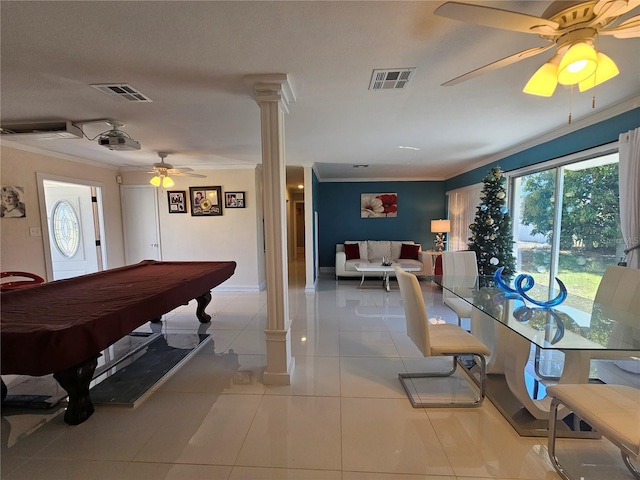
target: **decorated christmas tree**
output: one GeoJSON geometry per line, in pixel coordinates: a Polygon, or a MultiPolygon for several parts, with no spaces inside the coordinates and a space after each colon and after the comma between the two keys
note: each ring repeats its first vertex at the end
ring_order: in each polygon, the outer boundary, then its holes
{"type": "Polygon", "coordinates": [[[477,208],[474,223],[469,226],[472,234],[469,240],[469,249],[476,252],[478,264],[478,274],[483,275],[493,275],[498,268],[504,267],[503,276],[507,278],[513,275],[515,268],[515,260],[513,256],[513,238],[511,226],[511,221],[506,204],[507,197],[504,186],[505,177],[499,167],[493,167],[491,171],[483,180],[484,186],[480,195],[481,203],[477,208]]]}

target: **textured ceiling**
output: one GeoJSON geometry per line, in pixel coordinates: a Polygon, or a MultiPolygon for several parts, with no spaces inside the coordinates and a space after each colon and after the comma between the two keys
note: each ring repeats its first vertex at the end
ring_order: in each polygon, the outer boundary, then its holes
{"type": "MultiPolygon", "coordinates": [[[[315,166],[321,179],[446,179],[551,131],[568,132],[567,117],[571,103],[574,123],[617,105],[637,105],[640,94],[640,39],[599,38],[598,46],[618,63],[622,74],[597,89],[597,110],[591,110],[591,93],[574,94],[571,101],[569,88],[559,88],[551,99],[521,94],[525,82],[551,54],[544,53],[452,87],[440,87],[445,81],[516,52],[546,43],[539,36],[462,23],[432,14],[442,2],[333,1],[117,2],[80,1],[66,2],[1,1],[1,115],[2,125],[57,120],[84,121],[111,117],[125,124],[124,130],[142,144],[141,151],[113,152],[87,139],[32,141],[30,146],[115,166],[152,164],[158,160],[157,151],[173,152],[167,160],[174,165],[202,169],[255,164],[261,162],[259,111],[242,79],[247,74],[287,73],[296,97],[285,120],[287,165],[315,166]],[[368,91],[373,69],[415,67],[414,76],[404,91],[368,91]],[[153,100],[149,103],[127,103],[114,100],[89,86],[98,83],[129,83],[153,100]],[[370,168],[354,169],[352,164],[367,164],[370,168]]],[[[474,2],[540,16],[551,2],[543,1],[474,2]]],[[[90,138],[107,129],[105,125],[88,124],[83,128],[90,138]]],[[[622,18],[639,13],[637,8],[622,18]]]]}

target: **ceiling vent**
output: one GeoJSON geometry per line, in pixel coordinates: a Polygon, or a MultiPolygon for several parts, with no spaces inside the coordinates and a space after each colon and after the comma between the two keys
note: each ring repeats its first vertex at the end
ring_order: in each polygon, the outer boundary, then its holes
{"type": "Polygon", "coordinates": [[[75,139],[83,137],[83,133],[80,128],[69,121],[63,121],[59,122],[52,122],[32,124],[4,125],[0,128],[0,132],[5,139],[18,140],[22,139],[29,140],[75,139]]]}
{"type": "Polygon", "coordinates": [[[117,100],[129,102],[152,102],[152,100],[148,97],[128,84],[92,84],[91,86],[96,89],[117,100]]]}
{"type": "Polygon", "coordinates": [[[407,85],[416,67],[406,67],[408,68],[403,68],[380,70],[373,70],[372,76],[370,81],[369,90],[385,90],[404,89],[407,85]]]}

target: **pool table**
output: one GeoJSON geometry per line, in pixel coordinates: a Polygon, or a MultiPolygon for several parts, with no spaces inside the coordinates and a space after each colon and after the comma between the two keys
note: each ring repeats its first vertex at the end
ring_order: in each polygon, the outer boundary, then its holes
{"type": "MultiPolygon", "coordinates": [[[[157,322],[166,313],[196,298],[197,304],[197,316],[200,322],[207,323],[212,319],[204,310],[211,300],[210,290],[224,282],[234,274],[237,262],[166,262],[146,260],[140,263],[73,278],[36,285],[21,289],[0,292],[1,362],[1,373],[39,376],[53,373],[55,378],[70,396],[64,422],[79,425],[95,411],[89,396],[89,387],[100,353],[112,344],[148,321],[157,322]]],[[[2,382],[2,399],[6,396],[6,385],[2,382]]]]}

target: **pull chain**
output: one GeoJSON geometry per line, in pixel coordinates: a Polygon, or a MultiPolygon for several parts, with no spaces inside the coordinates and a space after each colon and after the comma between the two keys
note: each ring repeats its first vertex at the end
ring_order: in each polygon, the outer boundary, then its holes
{"type": "Polygon", "coordinates": [[[572,84],[570,87],[570,102],[569,109],[568,124],[571,124],[572,120],[572,106],[573,90],[574,86],[572,84]]]}

